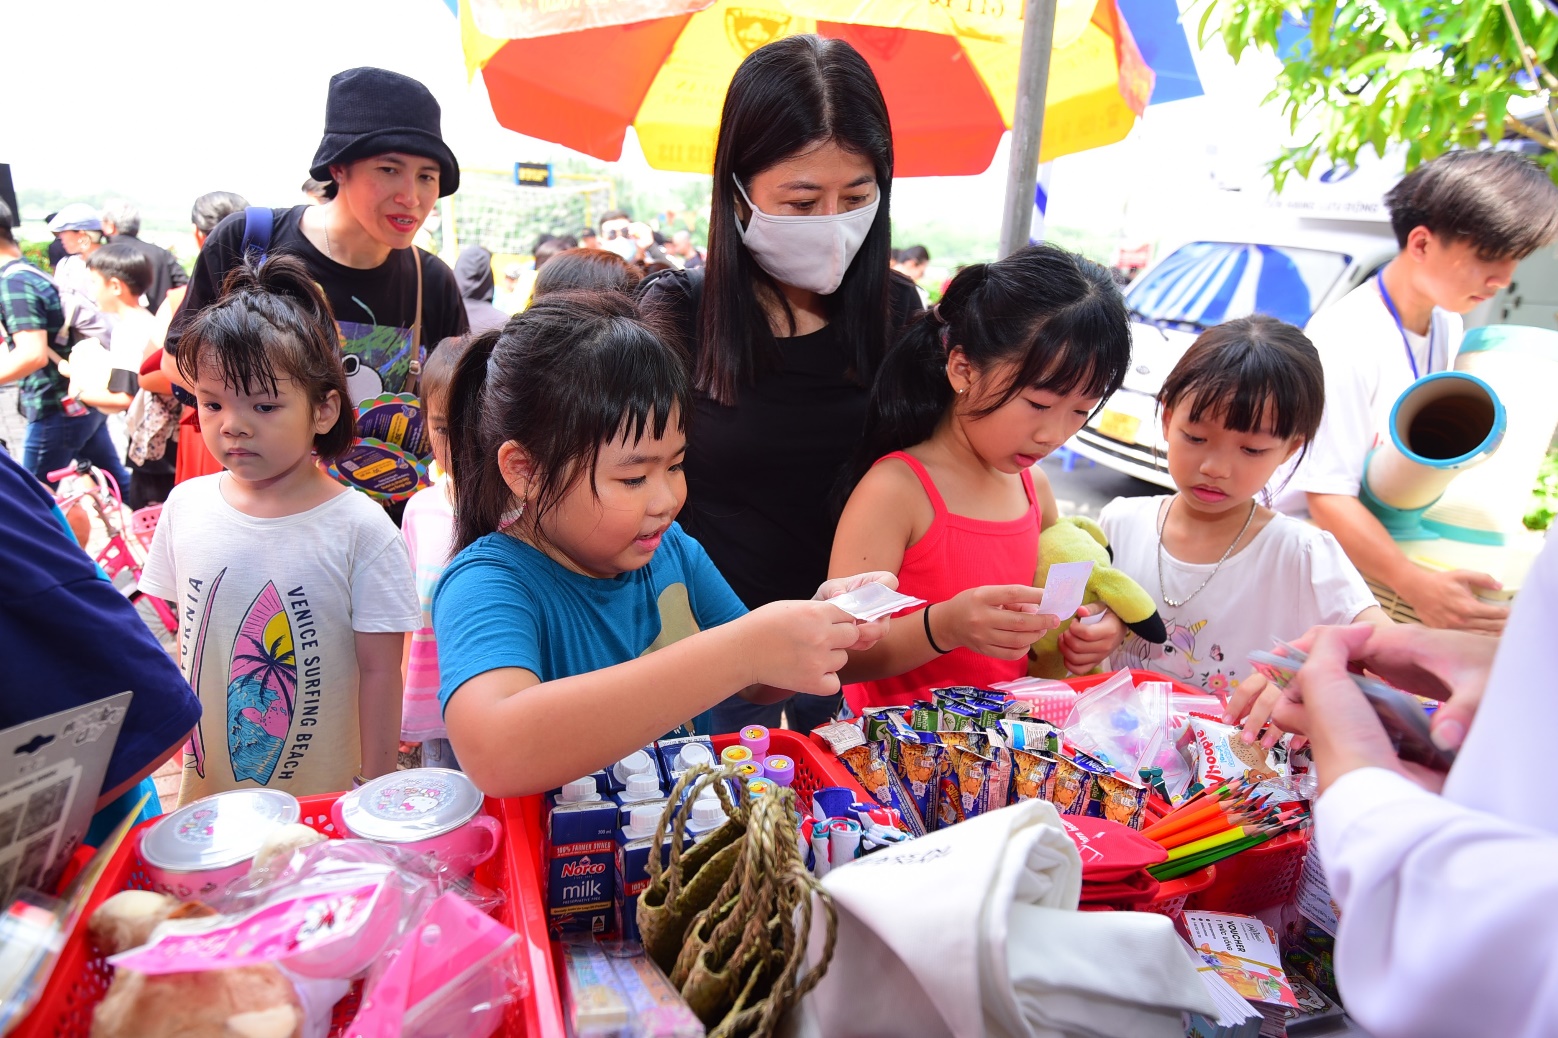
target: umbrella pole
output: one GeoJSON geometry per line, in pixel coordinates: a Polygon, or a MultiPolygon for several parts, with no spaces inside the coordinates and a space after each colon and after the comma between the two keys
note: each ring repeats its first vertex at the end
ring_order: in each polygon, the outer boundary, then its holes
{"type": "Polygon", "coordinates": [[[1017,94],[1011,134],[1008,177],[999,243],[999,256],[1004,258],[1028,244],[1032,226],[1038,165],[1057,0],[1025,0],[1024,29],[1017,84],[1017,94]]]}

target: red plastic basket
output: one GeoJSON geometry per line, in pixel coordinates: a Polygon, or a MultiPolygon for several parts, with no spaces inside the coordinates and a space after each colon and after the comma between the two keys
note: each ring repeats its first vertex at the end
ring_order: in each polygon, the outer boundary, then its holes
{"type": "MultiPolygon", "coordinates": [[[[771,729],[768,755],[783,755],[791,758],[795,764],[795,776],[790,787],[796,792],[802,809],[808,809],[812,793],[817,789],[832,786],[846,787],[855,791],[860,802],[872,802],[865,790],[822,742],[795,731],[771,729]]],[[[712,735],[716,753],[738,742],[737,734],[712,735]]]]}
{"type": "MultiPolygon", "coordinates": [[[[475,879],[508,895],[496,916],[520,935],[519,960],[529,969],[529,994],[509,1007],[502,1032],[508,1038],[549,1038],[565,1034],[554,968],[548,945],[540,858],[535,849],[540,846],[540,797],[500,801],[489,798],[485,808],[504,824],[504,838],[498,853],[476,869],[475,879]]],[[[150,885],[139,854],[139,831],[153,822],[138,827],[118,850],[87,905],[81,924],[68,939],[38,1007],[12,1032],[18,1038],[86,1038],[91,1029],[92,1010],[106,992],[113,970],[91,948],[85,933],[85,918],[112,894],[128,889],[147,889],[150,885]]],[[[303,823],[333,838],[338,836],[329,811],[338,794],[301,798],[303,823]]],[[[338,1013],[334,1035],[351,1021],[348,1013],[338,1013]]]]}
{"type": "Polygon", "coordinates": [[[1295,831],[1217,862],[1217,880],[1187,901],[1187,908],[1249,915],[1287,903],[1296,897],[1310,837],[1306,831],[1295,831]]]}
{"type": "MultiPolygon", "coordinates": [[[[1157,672],[1141,669],[1131,669],[1132,681],[1138,685],[1144,682],[1170,682],[1177,691],[1199,695],[1209,695],[1205,689],[1190,685],[1157,672]]],[[[1084,691],[1093,687],[1113,676],[1117,671],[1087,675],[1065,679],[1065,683],[1079,691],[1084,691]]]]}

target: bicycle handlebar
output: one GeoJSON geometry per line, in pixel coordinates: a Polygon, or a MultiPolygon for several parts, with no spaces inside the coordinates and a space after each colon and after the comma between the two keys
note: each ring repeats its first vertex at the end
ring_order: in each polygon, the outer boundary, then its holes
{"type": "Polygon", "coordinates": [[[57,483],[66,477],[77,474],[77,468],[75,464],[70,465],[50,472],[46,474],[46,481],[50,483],[57,483]]]}

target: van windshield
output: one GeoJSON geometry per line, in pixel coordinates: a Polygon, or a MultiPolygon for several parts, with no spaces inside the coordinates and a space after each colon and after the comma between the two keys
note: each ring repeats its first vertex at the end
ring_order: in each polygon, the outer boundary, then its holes
{"type": "Polygon", "coordinates": [[[1201,329],[1254,313],[1266,314],[1301,327],[1307,323],[1317,305],[1348,267],[1352,257],[1340,252],[1242,243],[1198,242],[1184,245],[1127,290],[1126,300],[1134,315],[1147,322],[1183,325],[1201,329]]]}

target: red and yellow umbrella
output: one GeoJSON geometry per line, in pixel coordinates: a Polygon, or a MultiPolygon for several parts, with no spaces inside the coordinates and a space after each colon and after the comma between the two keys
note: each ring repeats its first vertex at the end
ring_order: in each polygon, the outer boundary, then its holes
{"type": "MultiPolygon", "coordinates": [[[[1022,35],[1022,0],[983,0],[974,4],[941,0],[608,0],[565,7],[550,0],[458,0],[467,68],[482,73],[497,119],[508,128],[612,162],[620,157],[627,126],[633,125],[648,163],[658,169],[709,173],[724,94],[737,65],[753,50],[783,36],[810,33],[847,40],[866,57],[881,84],[893,126],[896,174],[903,176],[976,174],[988,168],[1003,132],[1012,126],[1022,35]]],[[[1154,80],[1113,0],[1058,0],[1040,161],[1122,140],[1148,103],[1154,80]]]]}

